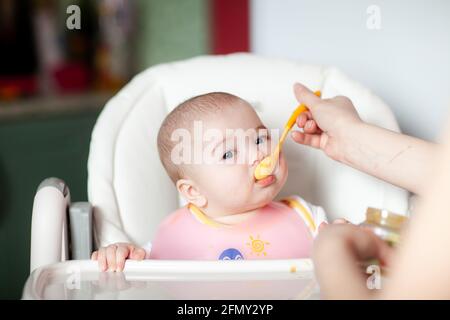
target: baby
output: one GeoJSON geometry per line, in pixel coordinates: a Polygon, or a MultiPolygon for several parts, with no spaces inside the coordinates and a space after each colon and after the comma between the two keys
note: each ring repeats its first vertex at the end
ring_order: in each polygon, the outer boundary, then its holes
{"type": "Polygon", "coordinates": [[[278,164],[273,174],[259,181],[254,178],[254,171],[259,162],[272,151],[277,140],[272,145],[271,136],[251,105],[243,99],[228,93],[214,92],[192,98],[180,104],[164,120],[158,133],[158,150],[162,164],[178,190],[188,204],[168,216],[160,225],[150,248],[145,249],[129,244],[114,244],[93,253],[92,259],[98,260],[101,269],[122,270],[126,259],[178,259],[201,260],[276,259],[310,258],[313,240],[319,229],[327,221],[323,208],[311,205],[296,195],[278,202],[273,201],[286,182],[288,171],[284,156],[281,151],[278,164]]]}

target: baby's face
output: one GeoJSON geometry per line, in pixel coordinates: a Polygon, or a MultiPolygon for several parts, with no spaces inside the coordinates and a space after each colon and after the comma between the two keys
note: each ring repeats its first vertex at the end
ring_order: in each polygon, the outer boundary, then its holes
{"type": "Polygon", "coordinates": [[[254,172],[257,164],[275,148],[277,141],[272,141],[269,130],[265,127],[252,107],[247,104],[241,104],[229,108],[225,108],[216,114],[208,116],[202,122],[203,134],[209,135],[210,139],[206,140],[202,145],[203,159],[203,163],[190,165],[186,172],[196,184],[202,194],[206,197],[207,201],[205,208],[211,216],[221,216],[245,212],[259,208],[271,202],[281,189],[287,178],[287,167],[283,153],[281,153],[279,163],[272,176],[260,181],[255,181],[254,172]]]}

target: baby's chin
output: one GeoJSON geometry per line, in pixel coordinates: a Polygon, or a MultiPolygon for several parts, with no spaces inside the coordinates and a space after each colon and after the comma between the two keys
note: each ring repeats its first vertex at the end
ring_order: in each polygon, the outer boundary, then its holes
{"type": "Polygon", "coordinates": [[[285,175],[277,175],[275,179],[276,179],[274,183],[266,187],[255,190],[255,199],[256,205],[260,206],[261,207],[266,205],[273,201],[279,193],[284,185],[287,179],[287,174],[283,174],[285,175]]]}
{"type": "Polygon", "coordinates": [[[281,176],[282,181],[278,181],[270,186],[258,190],[254,190],[250,197],[246,198],[246,200],[239,201],[233,204],[233,207],[229,207],[226,211],[230,214],[237,214],[248,211],[256,210],[265,206],[271,203],[275,198],[281,190],[286,180],[286,176],[281,176]]]}
{"type": "Polygon", "coordinates": [[[246,211],[255,210],[263,207],[271,203],[275,198],[278,194],[281,189],[282,185],[274,184],[270,186],[262,189],[257,190],[253,190],[253,191],[249,196],[244,199],[241,199],[237,202],[233,203],[233,208],[229,208],[228,212],[233,212],[233,214],[241,213],[246,211]]]}

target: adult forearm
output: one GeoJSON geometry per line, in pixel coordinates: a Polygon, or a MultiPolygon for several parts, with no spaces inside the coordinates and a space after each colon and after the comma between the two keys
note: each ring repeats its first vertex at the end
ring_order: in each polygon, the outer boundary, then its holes
{"type": "Polygon", "coordinates": [[[364,172],[395,185],[417,194],[422,194],[424,182],[430,175],[433,169],[433,164],[437,150],[436,144],[364,123],[362,123],[349,130],[344,138],[342,162],[364,172]]]}

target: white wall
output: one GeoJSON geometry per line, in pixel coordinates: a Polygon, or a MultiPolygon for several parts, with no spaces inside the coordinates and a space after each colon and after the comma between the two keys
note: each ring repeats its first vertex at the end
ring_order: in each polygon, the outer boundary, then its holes
{"type": "Polygon", "coordinates": [[[442,0],[383,0],[253,0],[251,14],[252,51],[264,55],[299,59],[305,62],[336,66],[353,78],[364,84],[381,97],[392,107],[404,132],[426,139],[435,140],[443,127],[450,107],[450,1],[442,0]],[[370,30],[366,25],[369,15],[366,9],[371,5],[376,5],[380,8],[381,30],[370,30]]]}

